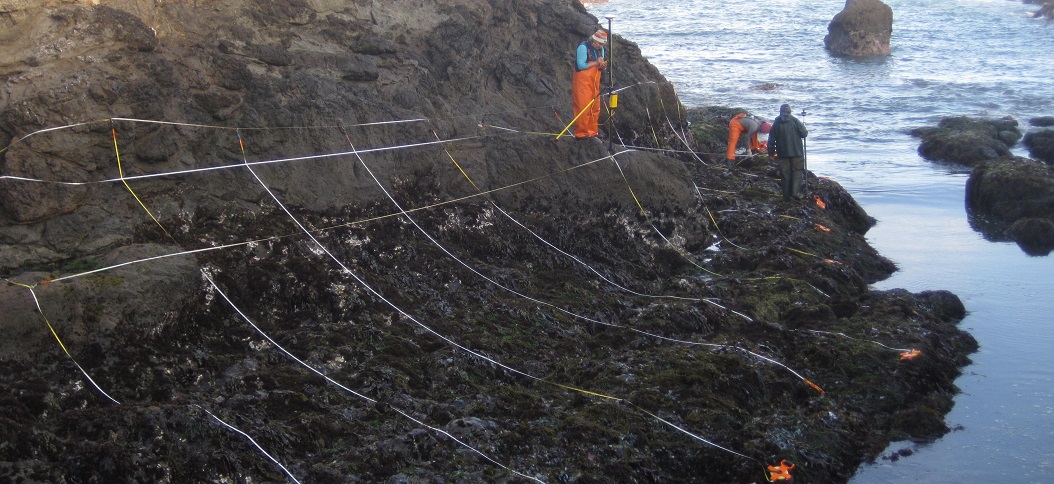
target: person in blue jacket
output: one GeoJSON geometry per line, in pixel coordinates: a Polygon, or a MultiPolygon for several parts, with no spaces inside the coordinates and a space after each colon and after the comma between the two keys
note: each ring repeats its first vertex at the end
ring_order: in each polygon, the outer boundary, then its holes
{"type": "Polygon", "coordinates": [[[580,139],[598,136],[599,130],[599,119],[601,107],[600,90],[602,71],[607,65],[605,46],[608,40],[608,33],[600,28],[588,39],[580,43],[576,50],[576,61],[575,70],[572,81],[572,95],[574,114],[576,118],[574,129],[574,136],[580,139]]]}

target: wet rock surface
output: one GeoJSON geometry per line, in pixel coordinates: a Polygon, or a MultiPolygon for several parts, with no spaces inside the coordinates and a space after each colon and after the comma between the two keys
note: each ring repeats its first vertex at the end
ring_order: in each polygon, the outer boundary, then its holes
{"type": "Polygon", "coordinates": [[[921,139],[918,154],[927,160],[971,166],[984,161],[993,160],[1011,155],[1010,148],[1023,137],[1017,121],[1009,117],[999,119],[977,118],[960,116],[943,118],[936,127],[924,127],[913,129],[910,134],[921,139]]]}
{"type": "Polygon", "coordinates": [[[728,166],[719,161],[728,127],[719,107],[694,111],[690,128],[672,90],[632,44],[616,37],[625,84],[613,130],[640,150],[609,155],[604,140],[557,140],[529,132],[558,131],[568,122],[570,50],[596,26],[580,5],[554,2],[401,1],[375,9],[362,2],[226,2],[243,15],[212,18],[195,5],[129,1],[94,8],[62,2],[13,3],[5,18],[0,94],[11,101],[0,112],[3,175],[92,183],[70,186],[3,180],[0,221],[4,345],[0,345],[0,479],[16,482],[281,482],[446,482],[596,481],[743,482],[763,480],[765,465],[794,462],[796,482],[841,482],[895,439],[933,439],[948,431],[943,419],[957,390],[953,382],[977,343],[956,326],[966,311],[950,292],[871,291],[868,286],[897,270],[863,238],[874,222],[835,181],[809,176],[809,198],[782,202],[773,164],[763,157],[728,166]],[[34,131],[92,119],[97,115],[188,122],[180,126],[109,119],[18,140],[34,131]],[[213,167],[209,174],[103,183],[101,179],[213,167]],[[245,168],[239,163],[316,156],[326,157],[245,168]],[[271,197],[265,185],[318,241],[314,243],[271,197]],[[366,122],[422,118],[429,122],[372,126],[366,122]],[[414,149],[360,151],[418,143],[414,149]]]}
{"type": "Polygon", "coordinates": [[[1054,164],[1054,129],[1044,129],[1026,133],[1022,141],[1025,146],[1029,148],[1029,155],[1034,158],[1045,162],[1049,164],[1054,164]]]}
{"type": "Polygon", "coordinates": [[[972,210],[971,225],[991,240],[1014,240],[1026,252],[1032,255],[1048,255],[1054,248],[1054,171],[1049,164],[1019,157],[1013,157],[979,164],[972,170],[966,186],[966,200],[968,208],[972,210]]]}
{"type": "MultiPolygon", "coordinates": [[[[313,250],[302,236],[197,257],[223,290],[268,336],[256,331],[201,279],[186,285],[194,291],[171,318],[146,327],[144,318],[124,317],[114,330],[74,336],[58,323],[78,362],[122,405],[104,402],[55,348],[3,361],[8,408],[9,476],[160,479],[209,480],[238,476],[281,481],[282,475],[246,443],[204,414],[205,408],[253,436],[302,479],[316,482],[379,481],[407,472],[430,478],[462,476],[471,481],[516,479],[436,433],[405,420],[403,412],[449,432],[515,469],[548,480],[590,481],[618,475],[681,481],[738,481],[757,478],[757,463],[699,444],[649,418],[646,410],[761,461],[784,458],[797,463],[800,481],[846,480],[861,458],[874,457],[891,439],[933,439],[947,431],[941,416],[951,408],[955,377],[976,343],[955,326],[965,313],[957,297],[947,293],[869,292],[867,283],[886,277],[895,267],[868,247],[861,234],[839,224],[828,207],[777,202],[779,189],[768,168],[724,170],[688,164],[704,194],[702,202],[718,223],[704,228],[694,247],[669,247],[653,226],[675,241],[682,230],[673,214],[649,218],[619,209],[604,211],[525,210],[513,212],[518,221],[603,274],[604,278],[543,244],[484,202],[415,213],[414,219],[448,249],[494,280],[554,306],[520,298],[460,266],[409,224],[397,218],[327,231],[321,240],[349,269],[410,314],[400,314],[313,250]],[[348,394],[292,361],[274,343],[368,399],[348,394]],[[744,352],[778,360],[823,388],[823,395],[786,370],[744,352]],[[913,361],[875,343],[923,351],[913,361]],[[496,361],[563,386],[546,384],[496,365],[496,361]],[[479,353],[460,351],[433,331],[479,353]]],[[[188,234],[245,238],[289,226],[287,219],[274,215],[195,220],[188,234]]],[[[371,218],[389,209],[381,204],[310,217],[316,226],[371,218]]],[[[428,186],[406,185],[395,195],[411,207],[430,204],[428,186]]],[[[832,201],[844,192],[830,181],[814,180],[817,195],[832,201]]]]}
{"type": "Polygon", "coordinates": [[[1040,116],[1029,119],[1029,125],[1040,127],[1049,127],[1054,126],[1054,116],[1040,116]]]}

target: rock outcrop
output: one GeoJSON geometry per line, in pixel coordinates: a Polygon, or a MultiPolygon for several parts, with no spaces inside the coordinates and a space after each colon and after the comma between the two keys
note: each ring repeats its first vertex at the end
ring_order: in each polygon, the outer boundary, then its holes
{"type": "Polygon", "coordinates": [[[1010,117],[995,119],[959,116],[943,118],[936,127],[924,127],[911,130],[912,135],[922,139],[917,152],[927,160],[971,166],[984,161],[994,160],[1011,155],[1010,148],[1020,140],[1022,135],[1017,121],[1010,117]]]}
{"type": "Polygon", "coordinates": [[[1029,153],[1031,157],[1041,160],[1049,164],[1054,164],[1054,129],[1048,129],[1054,126],[1054,116],[1040,116],[1029,119],[1029,125],[1040,129],[1027,132],[1021,142],[1029,149],[1029,153]]]}
{"type": "Polygon", "coordinates": [[[828,33],[824,38],[825,47],[834,54],[855,57],[864,57],[890,54],[890,41],[892,32],[893,16],[892,9],[880,0],[847,0],[844,9],[834,16],[828,27],[828,33]]]}
{"type": "Polygon", "coordinates": [[[1013,240],[1027,253],[1034,255],[1048,255],[1054,248],[1054,168],[1047,164],[1033,160],[1011,157],[978,164],[972,171],[966,186],[966,200],[968,208],[973,211],[971,224],[992,240],[1013,240]]]}
{"type": "MultiPolygon", "coordinates": [[[[476,181],[485,184],[510,177],[510,164],[483,163],[494,149],[486,139],[500,128],[534,127],[558,132],[571,117],[568,84],[574,46],[597,27],[583,9],[542,0],[512,4],[452,1],[424,5],[410,0],[380,8],[368,2],[283,2],[281,6],[236,0],[206,11],[191,3],[116,0],[94,7],[75,2],[5,2],[6,40],[0,48],[0,99],[0,147],[41,129],[88,121],[84,126],[15,143],[0,155],[6,175],[83,185],[34,184],[5,182],[0,194],[0,269],[72,260],[129,242],[128,226],[143,222],[143,209],[136,203],[107,203],[127,192],[120,183],[97,183],[119,177],[119,168],[134,176],[257,160],[392,146],[436,137],[473,137],[474,148],[461,153],[467,163],[480,163],[476,181]],[[114,118],[256,128],[245,132],[125,120],[114,118]],[[124,167],[116,166],[114,142],[118,141],[124,167]],[[408,120],[418,121],[374,127],[368,123],[408,120]],[[543,29],[547,35],[509,35],[543,29]]],[[[277,163],[264,168],[263,176],[289,203],[310,210],[326,210],[374,198],[374,182],[355,160],[326,158],[302,163],[315,169],[291,169],[291,163],[277,163]],[[318,177],[316,173],[334,171],[334,176],[318,177]]],[[[133,184],[137,194],[150,201],[162,220],[225,206],[257,206],[261,194],[257,181],[228,169],[173,179],[147,178],[133,184]]],[[[631,125],[647,118],[646,104],[676,106],[671,87],[661,83],[624,92],[618,121],[631,125]]],[[[616,40],[622,82],[655,82],[663,79],[631,43],[616,40]]],[[[382,174],[428,170],[431,158],[392,149],[370,157],[373,169],[382,174]]],[[[533,144],[528,151],[556,163],[577,163],[573,145],[533,144]]],[[[580,191],[585,184],[572,181],[547,194],[572,195],[588,205],[609,204],[610,197],[580,191]]],[[[539,166],[517,165],[518,175],[538,175],[539,166]]],[[[516,197],[511,189],[496,196],[516,197]]]]}
{"type": "Polygon", "coordinates": [[[1029,150],[1029,155],[1034,158],[1045,162],[1049,164],[1054,164],[1054,130],[1050,129],[1042,129],[1044,130],[1031,131],[1025,134],[1022,142],[1029,150]]]}
{"type": "Polygon", "coordinates": [[[1050,0],[1024,0],[1024,3],[1029,3],[1038,5],[1041,7],[1032,13],[1032,18],[1045,18],[1049,21],[1054,21],[1054,1],[1050,0]]]}
{"type": "Polygon", "coordinates": [[[1029,122],[1030,125],[1040,127],[1049,127],[1054,126],[1054,116],[1039,116],[1030,119],[1029,122]]]}
{"type": "Polygon", "coordinates": [[[944,433],[958,373],[977,343],[956,325],[966,312],[954,294],[870,290],[897,268],[863,237],[874,222],[838,183],[810,176],[810,202],[782,203],[771,162],[725,166],[694,152],[713,152],[705,134],[727,130],[727,122],[687,124],[672,89],[633,43],[614,37],[620,104],[607,129],[632,148],[607,150],[608,142],[555,137],[571,119],[569,86],[574,47],[598,25],[579,2],[560,0],[196,0],[0,0],[0,273],[0,333],[0,480],[15,482],[508,482],[530,478],[551,482],[748,482],[765,478],[763,464],[793,461],[815,482],[843,481],[895,438],[933,439],[944,433]],[[889,347],[918,348],[918,358],[907,359],[889,347]]]}

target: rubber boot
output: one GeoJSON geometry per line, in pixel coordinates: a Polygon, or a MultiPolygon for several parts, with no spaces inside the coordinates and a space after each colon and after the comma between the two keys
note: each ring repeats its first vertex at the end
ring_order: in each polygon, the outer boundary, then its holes
{"type": "Polygon", "coordinates": [[[783,198],[785,201],[789,201],[792,199],[793,191],[793,170],[786,170],[782,177],[782,186],[783,198]]]}
{"type": "Polygon", "coordinates": [[[800,170],[792,170],[792,193],[793,197],[798,199],[802,198],[802,187],[804,171],[800,170]]]}

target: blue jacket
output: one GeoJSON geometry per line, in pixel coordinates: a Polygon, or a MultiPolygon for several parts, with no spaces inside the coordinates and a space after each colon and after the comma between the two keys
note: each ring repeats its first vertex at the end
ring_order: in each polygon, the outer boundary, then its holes
{"type": "Polygon", "coordinates": [[[579,44],[576,51],[576,71],[582,71],[588,67],[588,62],[595,61],[602,57],[606,58],[605,49],[602,47],[598,49],[593,48],[591,41],[587,40],[579,44]]]}

